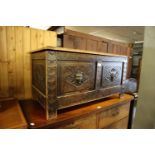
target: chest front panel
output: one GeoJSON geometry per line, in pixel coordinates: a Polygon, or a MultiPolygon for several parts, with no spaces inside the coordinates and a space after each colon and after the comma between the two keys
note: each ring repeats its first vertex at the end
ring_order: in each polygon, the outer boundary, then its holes
{"type": "Polygon", "coordinates": [[[58,89],[59,87],[58,92],[59,95],[63,95],[71,93],[77,93],[77,92],[93,90],[94,89],[95,81],[95,63],[93,62],[74,61],[59,61],[58,64],[58,89]]]}

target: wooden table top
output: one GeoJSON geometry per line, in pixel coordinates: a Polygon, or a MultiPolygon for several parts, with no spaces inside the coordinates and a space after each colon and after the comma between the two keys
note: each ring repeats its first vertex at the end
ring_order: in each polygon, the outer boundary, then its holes
{"type": "Polygon", "coordinates": [[[11,99],[5,98],[0,98],[0,129],[12,129],[23,128],[27,128],[27,123],[23,114],[20,106],[18,101],[15,99],[9,98],[11,99]]]}
{"type": "Polygon", "coordinates": [[[80,53],[84,53],[96,55],[111,56],[124,57],[128,58],[126,57],[128,56],[115,54],[109,53],[105,53],[94,51],[87,50],[75,49],[70,48],[58,47],[46,46],[48,47],[41,48],[33,51],[30,53],[40,52],[46,50],[60,51],[65,52],[80,53]]]}
{"type": "Polygon", "coordinates": [[[37,103],[30,101],[25,101],[21,102],[21,106],[23,110],[25,117],[28,123],[28,128],[48,128],[48,126],[55,126],[68,120],[70,121],[84,116],[92,113],[96,113],[100,111],[104,110],[116,105],[125,103],[130,101],[133,100],[133,96],[127,94],[123,94],[120,99],[118,96],[116,96],[110,97],[102,100],[89,103],[62,110],[58,111],[58,115],[57,118],[49,120],[46,120],[45,116],[45,112],[43,108],[37,103]]]}

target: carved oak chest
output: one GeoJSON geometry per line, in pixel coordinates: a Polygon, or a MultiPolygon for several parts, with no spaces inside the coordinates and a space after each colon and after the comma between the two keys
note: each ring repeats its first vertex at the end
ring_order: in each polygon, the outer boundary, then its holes
{"type": "Polygon", "coordinates": [[[62,48],[58,48],[46,47],[48,48],[41,49],[37,51],[32,52],[32,85],[33,99],[41,104],[45,110],[47,119],[54,118],[57,116],[57,110],[80,104],[86,103],[112,95],[116,93],[121,93],[123,83],[126,78],[127,66],[127,57],[125,56],[116,55],[105,53],[101,53],[89,51],[62,48]]]}

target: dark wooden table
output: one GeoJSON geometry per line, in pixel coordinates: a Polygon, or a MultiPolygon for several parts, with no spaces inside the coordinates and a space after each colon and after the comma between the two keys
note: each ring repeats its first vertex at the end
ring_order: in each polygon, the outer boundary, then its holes
{"type": "Polygon", "coordinates": [[[11,129],[9,128],[14,129],[27,128],[27,123],[22,112],[21,108],[17,99],[11,98],[0,98],[0,129],[11,129]]]}

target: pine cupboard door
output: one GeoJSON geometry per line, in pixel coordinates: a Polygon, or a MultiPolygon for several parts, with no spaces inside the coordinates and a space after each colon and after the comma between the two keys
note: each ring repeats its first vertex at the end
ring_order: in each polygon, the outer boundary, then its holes
{"type": "Polygon", "coordinates": [[[111,125],[106,127],[105,129],[127,129],[128,127],[128,117],[126,117],[112,124],[111,125]]]}
{"type": "Polygon", "coordinates": [[[120,120],[126,117],[128,117],[129,113],[130,103],[125,103],[125,104],[113,107],[113,108],[106,110],[102,112],[98,113],[98,127],[101,128],[105,128],[109,126],[114,123],[115,123],[120,120]]]}

